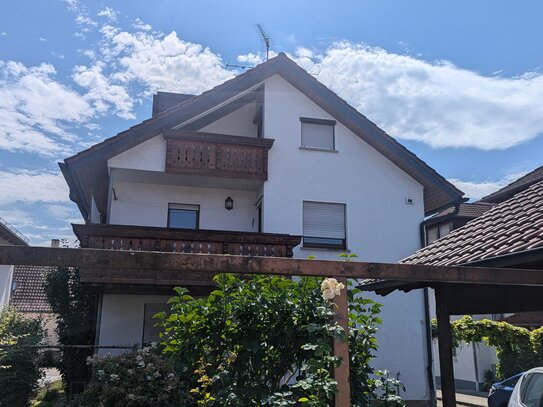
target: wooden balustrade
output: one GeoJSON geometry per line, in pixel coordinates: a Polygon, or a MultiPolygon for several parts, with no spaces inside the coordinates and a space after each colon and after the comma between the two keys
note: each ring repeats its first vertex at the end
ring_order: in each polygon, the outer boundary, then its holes
{"type": "Polygon", "coordinates": [[[105,249],[139,251],[153,251],[187,253],[224,254],[275,257],[293,257],[292,249],[300,243],[301,237],[292,235],[227,231],[173,229],[165,228],[133,226],[92,224],[86,225],[74,225],[73,229],[83,248],[105,249]]]}
{"type": "Polygon", "coordinates": [[[171,130],[163,132],[167,142],[166,147],[166,172],[191,175],[210,176],[246,179],[267,180],[267,171],[268,151],[273,144],[274,139],[266,139],[226,135],[178,130],[171,130]]]}

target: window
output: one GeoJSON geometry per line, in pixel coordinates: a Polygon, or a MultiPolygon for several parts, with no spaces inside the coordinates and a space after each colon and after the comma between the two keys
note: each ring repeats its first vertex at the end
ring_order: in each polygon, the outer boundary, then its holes
{"type": "Polygon", "coordinates": [[[452,230],[452,224],[453,223],[450,222],[436,226],[428,227],[426,231],[426,236],[427,244],[430,244],[436,240],[445,236],[449,234],[452,230]]]}
{"type": "Polygon", "coordinates": [[[152,317],[159,312],[167,312],[171,309],[167,304],[163,303],[149,303],[144,305],[144,319],[143,330],[142,343],[144,346],[149,344],[153,342],[160,342],[160,336],[161,328],[157,326],[158,321],[152,317]]]}
{"type": "Polygon", "coordinates": [[[168,215],[168,227],[172,228],[193,229],[199,229],[199,205],[175,204],[169,204],[168,215]]]}
{"type": "Polygon", "coordinates": [[[301,124],[301,148],[312,148],[326,150],[335,151],[335,121],[331,120],[304,118],[300,118],[301,124]]]}
{"type": "Polygon", "coordinates": [[[315,248],[346,249],[346,244],[345,209],[345,204],[303,201],[303,247],[315,248]]]}
{"type": "Polygon", "coordinates": [[[543,374],[535,373],[526,376],[523,380],[523,385],[520,391],[521,393],[521,400],[524,405],[528,407],[539,407],[543,405],[543,374]]]}

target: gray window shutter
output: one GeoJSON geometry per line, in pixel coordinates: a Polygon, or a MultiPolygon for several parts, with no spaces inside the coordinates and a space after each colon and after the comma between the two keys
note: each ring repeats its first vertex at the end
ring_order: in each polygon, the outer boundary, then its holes
{"type": "Polygon", "coordinates": [[[303,235],[307,237],[316,237],[325,238],[346,239],[345,218],[345,204],[312,202],[303,201],[303,235]]]}
{"type": "Polygon", "coordinates": [[[318,124],[301,122],[302,130],[302,138],[301,142],[303,147],[311,147],[318,148],[334,150],[334,125],[318,124]]]}
{"type": "Polygon", "coordinates": [[[161,303],[155,304],[151,303],[144,305],[144,316],[143,339],[143,345],[148,344],[152,342],[160,342],[160,336],[161,328],[154,325],[158,324],[158,320],[153,318],[154,315],[162,311],[167,312],[171,309],[167,304],[161,303]]]}

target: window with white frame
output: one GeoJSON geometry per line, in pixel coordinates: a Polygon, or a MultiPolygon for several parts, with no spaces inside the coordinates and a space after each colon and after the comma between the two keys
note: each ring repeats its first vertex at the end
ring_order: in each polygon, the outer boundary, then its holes
{"type": "Polygon", "coordinates": [[[345,204],[303,201],[303,246],[309,248],[320,248],[337,249],[341,250],[346,249],[346,231],[345,216],[346,208],[345,204]]]}
{"type": "Polygon", "coordinates": [[[191,229],[199,229],[199,205],[179,204],[170,203],[168,209],[168,227],[172,228],[191,229]]]}
{"type": "Polygon", "coordinates": [[[335,126],[336,122],[332,120],[319,119],[300,117],[301,125],[301,147],[306,148],[326,150],[335,151],[335,126]]]}

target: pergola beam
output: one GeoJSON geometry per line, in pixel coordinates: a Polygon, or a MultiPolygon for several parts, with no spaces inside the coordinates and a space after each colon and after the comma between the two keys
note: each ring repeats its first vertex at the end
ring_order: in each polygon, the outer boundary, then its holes
{"type": "Polygon", "coordinates": [[[285,258],[155,252],[90,249],[72,248],[57,248],[22,246],[0,246],[0,264],[51,266],[76,266],[96,273],[97,280],[92,283],[117,283],[128,280],[135,282],[140,280],[146,284],[167,285],[178,284],[186,279],[187,273],[205,273],[214,274],[223,272],[242,274],[269,274],[293,276],[311,276],[412,281],[431,283],[460,283],[529,286],[543,286],[543,272],[538,270],[452,266],[434,266],[388,263],[347,262],[324,260],[310,260],[285,258]]]}

